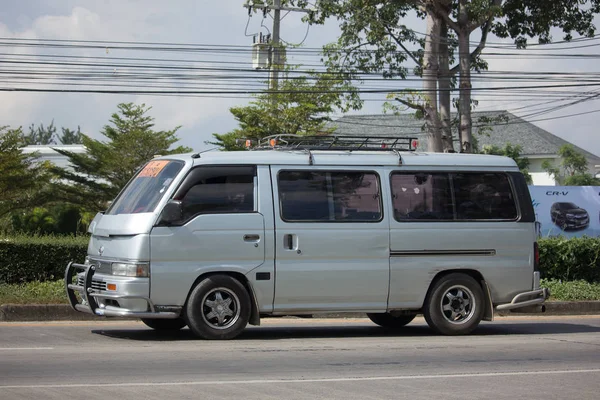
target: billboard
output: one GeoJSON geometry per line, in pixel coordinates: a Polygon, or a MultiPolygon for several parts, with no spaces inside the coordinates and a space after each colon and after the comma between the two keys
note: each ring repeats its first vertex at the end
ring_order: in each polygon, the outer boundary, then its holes
{"type": "Polygon", "coordinates": [[[591,236],[600,236],[600,186],[529,186],[531,196],[537,220],[541,225],[540,230],[542,236],[557,236],[561,235],[566,237],[591,236]]]}

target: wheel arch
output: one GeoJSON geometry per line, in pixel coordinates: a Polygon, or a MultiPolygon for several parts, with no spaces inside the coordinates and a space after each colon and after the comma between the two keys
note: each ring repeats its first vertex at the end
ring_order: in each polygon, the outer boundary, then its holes
{"type": "Polygon", "coordinates": [[[244,274],[236,271],[227,270],[225,271],[216,271],[206,272],[198,276],[188,291],[184,305],[183,310],[187,308],[189,297],[198,284],[210,276],[219,275],[224,275],[229,276],[239,281],[244,287],[248,293],[250,298],[251,306],[250,318],[248,322],[252,325],[260,325],[260,314],[258,308],[258,304],[252,285],[244,274]]]}
{"type": "Polygon", "coordinates": [[[455,269],[450,269],[441,271],[437,273],[430,283],[425,298],[424,297],[422,308],[423,308],[428,300],[432,290],[436,283],[445,276],[455,273],[463,274],[469,276],[479,283],[483,292],[484,298],[484,311],[483,320],[489,321],[493,321],[493,304],[489,287],[485,279],[480,271],[472,269],[463,269],[457,268],[455,269]]]}

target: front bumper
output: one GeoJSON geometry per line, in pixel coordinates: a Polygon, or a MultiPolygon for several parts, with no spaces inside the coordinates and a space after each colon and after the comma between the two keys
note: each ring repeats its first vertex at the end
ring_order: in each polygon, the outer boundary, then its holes
{"type": "Polygon", "coordinates": [[[550,296],[550,291],[546,288],[540,288],[540,274],[537,270],[534,274],[534,279],[533,290],[517,294],[510,303],[496,306],[496,310],[501,311],[511,310],[526,307],[540,305],[544,303],[550,296]]]}
{"type": "Polygon", "coordinates": [[[158,311],[156,306],[152,302],[149,297],[137,294],[129,295],[106,293],[108,292],[93,287],[98,282],[94,282],[93,277],[96,270],[95,266],[90,264],[79,264],[71,262],[67,266],[65,272],[65,286],[67,297],[72,308],[76,311],[92,314],[99,316],[118,317],[146,318],[153,319],[174,319],[180,316],[180,312],[162,311],[158,311]],[[147,304],[143,307],[145,311],[134,310],[106,305],[106,300],[134,304],[147,304]],[[77,283],[73,283],[73,279],[79,272],[83,272],[83,281],[78,279],[77,283]],[[80,302],[76,294],[77,291],[80,295],[82,301],[80,302]]]}

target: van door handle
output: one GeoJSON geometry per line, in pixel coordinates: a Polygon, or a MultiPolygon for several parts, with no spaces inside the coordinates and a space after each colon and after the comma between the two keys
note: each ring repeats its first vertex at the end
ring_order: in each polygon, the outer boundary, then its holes
{"type": "Polygon", "coordinates": [[[294,247],[294,235],[292,234],[288,234],[284,235],[284,247],[285,249],[292,250],[294,247]]]}
{"type": "Polygon", "coordinates": [[[243,240],[247,242],[255,242],[259,240],[260,238],[261,237],[257,234],[246,234],[243,236],[243,240]]]}

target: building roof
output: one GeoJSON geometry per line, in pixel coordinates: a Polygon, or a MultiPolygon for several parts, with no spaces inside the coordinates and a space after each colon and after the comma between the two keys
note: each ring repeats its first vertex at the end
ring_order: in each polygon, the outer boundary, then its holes
{"type": "Polygon", "coordinates": [[[86,150],[85,146],[81,144],[65,145],[29,145],[22,148],[23,153],[28,154],[37,153],[39,156],[39,160],[44,161],[49,161],[59,167],[64,168],[69,167],[70,165],[68,158],[57,152],[53,149],[57,149],[78,154],[85,154],[86,150]]]}
{"type": "MultiPolygon", "coordinates": [[[[488,145],[503,147],[508,143],[521,146],[523,156],[541,156],[556,157],[560,147],[566,144],[571,144],[579,152],[586,156],[591,163],[600,164],[600,157],[574,145],[529,122],[506,111],[497,112],[473,112],[473,131],[476,136],[479,148],[488,145]],[[488,133],[477,134],[477,125],[485,125],[477,121],[482,117],[495,118],[505,114],[507,120],[490,124],[491,129],[488,133]]],[[[425,149],[427,145],[427,140],[422,129],[424,121],[416,119],[412,114],[379,114],[375,115],[348,115],[329,123],[329,127],[336,127],[334,135],[365,136],[404,136],[417,137],[419,141],[419,149],[425,149]]],[[[457,134],[455,130],[453,134],[456,139],[457,134]]]]}

